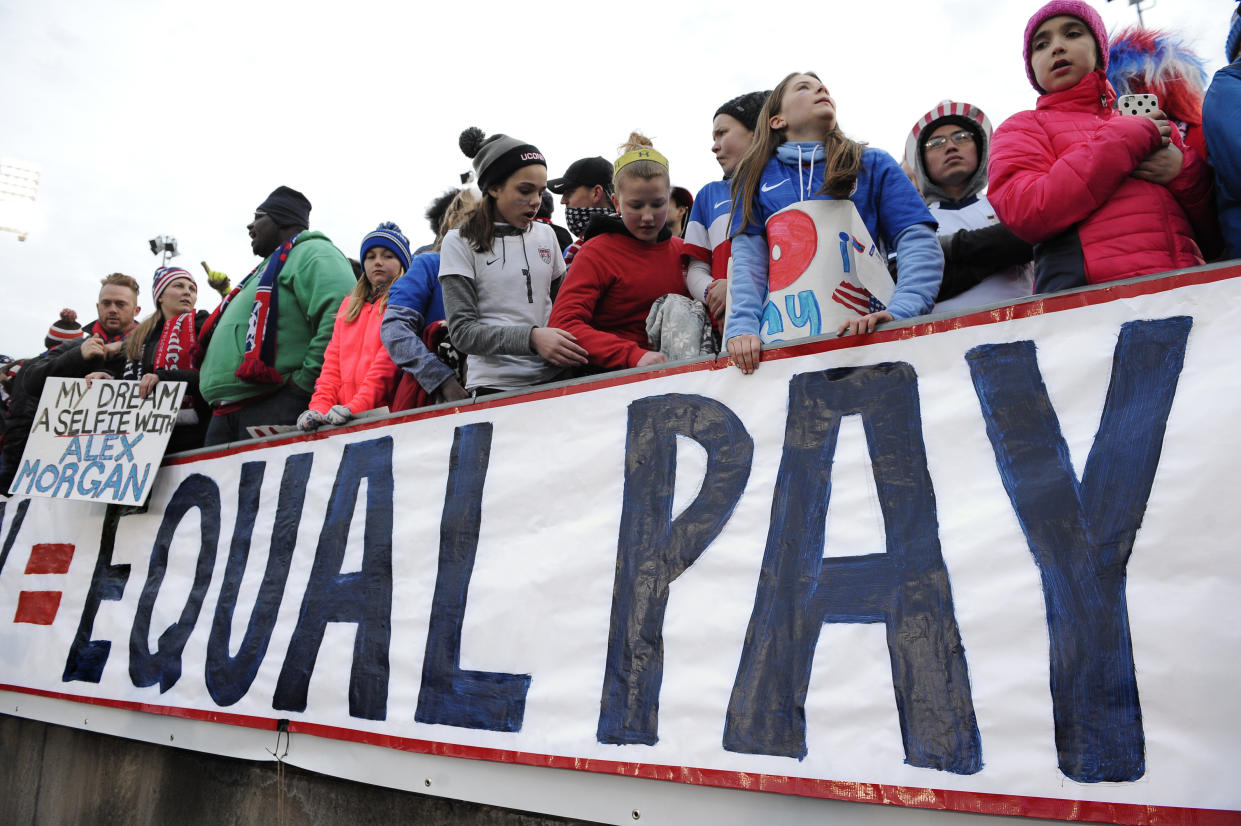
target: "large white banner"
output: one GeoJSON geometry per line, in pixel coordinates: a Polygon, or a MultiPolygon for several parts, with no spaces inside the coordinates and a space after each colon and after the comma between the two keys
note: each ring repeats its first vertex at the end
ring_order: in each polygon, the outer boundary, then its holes
{"type": "Polygon", "coordinates": [[[1140,822],[1212,822],[1241,812],[1241,718],[1235,708],[1241,676],[1241,513],[1236,506],[1241,377],[1233,363],[1241,317],[1241,266],[1100,289],[847,340],[813,341],[771,352],[752,377],[720,362],[677,367],[215,453],[172,460],[156,477],[146,513],[121,516],[114,506],[11,497],[0,514],[0,688],[132,709],[138,726],[158,712],[234,725],[289,730],[413,751],[821,797],[972,811],[1140,822]]]}

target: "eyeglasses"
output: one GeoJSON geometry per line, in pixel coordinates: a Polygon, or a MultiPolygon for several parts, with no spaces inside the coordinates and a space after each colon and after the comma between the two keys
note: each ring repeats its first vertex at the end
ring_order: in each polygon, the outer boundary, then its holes
{"type": "Polygon", "coordinates": [[[931,150],[943,148],[950,140],[955,144],[959,145],[974,139],[972,133],[967,130],[962,129],[955,132],[948,136],[942,135],[930,138],[925,142],[924,147],[927,150],[931,150]]]}

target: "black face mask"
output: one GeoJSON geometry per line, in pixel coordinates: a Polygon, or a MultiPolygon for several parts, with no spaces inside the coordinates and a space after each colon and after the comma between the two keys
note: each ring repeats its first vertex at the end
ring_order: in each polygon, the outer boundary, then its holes
{"type": "Polygon", "coordinates": [[[565,206],[566,223],[569,230],[573,235],[579,237],[583,235],[593,215],[608,215],[614,213],[611,209],[603,207],[573,207],[565,206]]]}

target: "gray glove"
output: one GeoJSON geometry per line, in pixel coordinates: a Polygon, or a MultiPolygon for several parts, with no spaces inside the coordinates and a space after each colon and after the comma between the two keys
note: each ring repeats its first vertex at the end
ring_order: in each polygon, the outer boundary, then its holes
{"type": "Polygon", "coordinates": [[[314,410],[308,409],[301,414],[297,420],[296,425],[299,430],[306,432],[313,431],[328,422],[322,414],[314,410]]]}
{"type": "Polygon", "coordinates": [[[327,423],[338,426],[346,423],[352,418],[353,414],[349,407],[342,405],[333,405],[330,409],[326,416],[327,423]]]}

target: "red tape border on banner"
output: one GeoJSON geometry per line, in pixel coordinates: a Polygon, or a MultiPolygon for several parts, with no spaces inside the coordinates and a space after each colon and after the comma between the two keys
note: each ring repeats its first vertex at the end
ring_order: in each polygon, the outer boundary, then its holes
{"type": "MultiPolygon", "coordinates": [[[[509,763],[546,768],[577,770],[748,791],[762,791],[850,802],[872,803],[958,812],[1151,826],[1235,826],[1241,823],[1241,812],[1236,811],[1074,800],[898,786],[639,763],[630,763],[458,745],[299,721],[289,719],[287,731],[421,754],[509,763]]],[[[2,684],[1,690],[113,708],[274,731],[279,727],[278,719],[98,698],[2,684]]]]}

